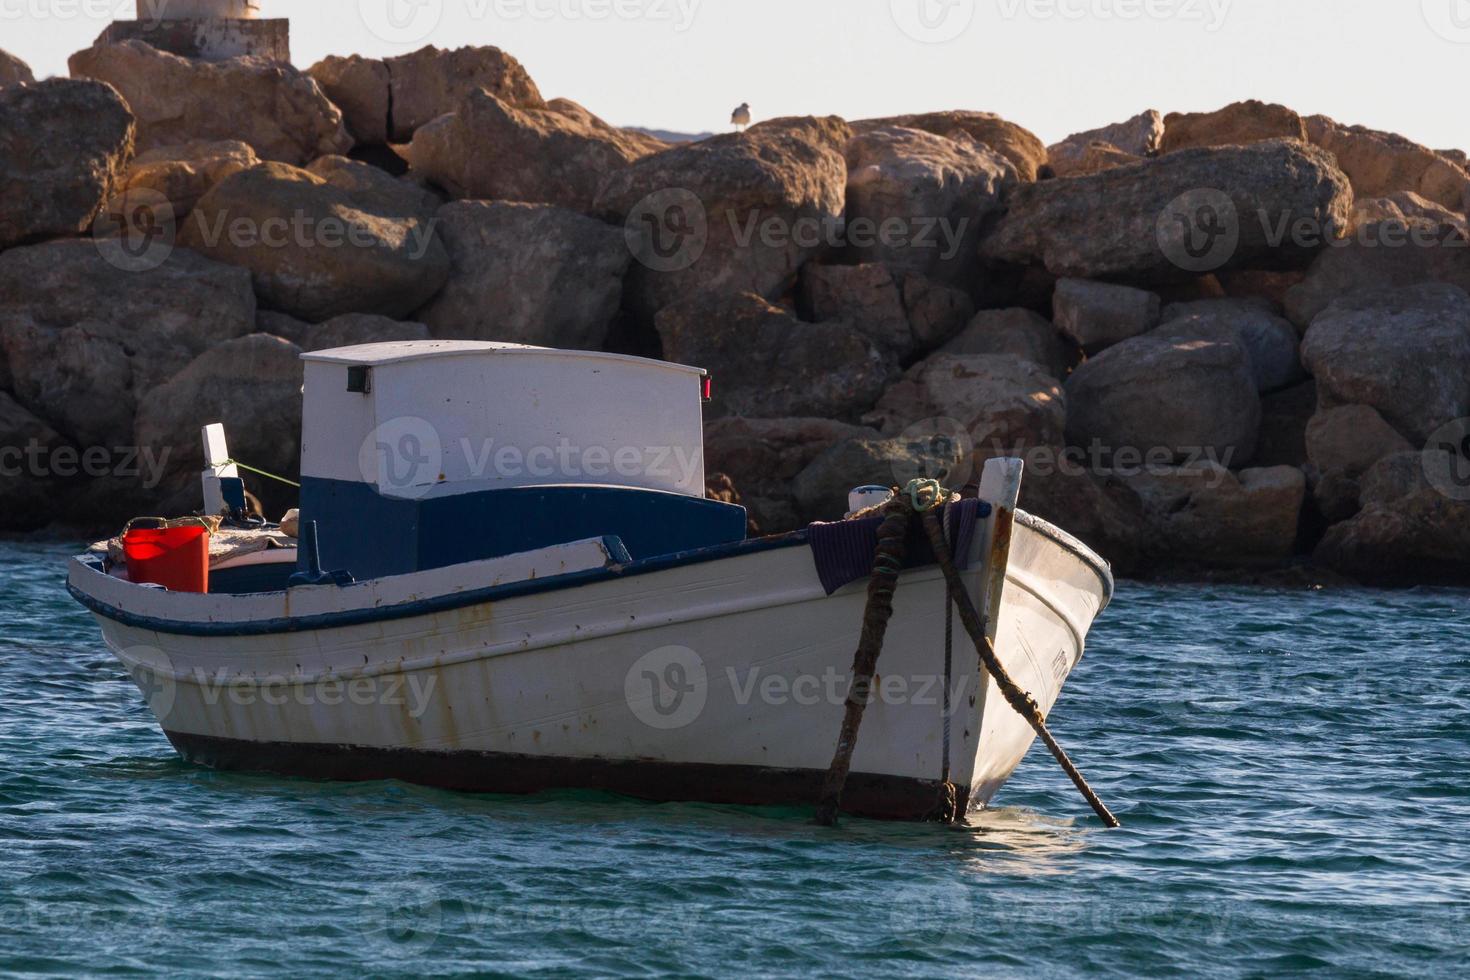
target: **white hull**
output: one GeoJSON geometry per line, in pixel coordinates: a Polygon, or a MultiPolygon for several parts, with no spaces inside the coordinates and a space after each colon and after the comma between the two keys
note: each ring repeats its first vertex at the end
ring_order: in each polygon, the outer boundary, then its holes
{"type": "MultiPolygon", "coordinates": [[[[467,790],[520,792],[560,786],[592,786],[652,798],[761,803],[810,803],[832,757],[866,598],[865,581],[825,594],[806,545],[754,549],[712,560],[394,618],[373,619],[374,612],[504,580],[540,579],[605,564],[585,543],[552,550],[555,567],[514,568],[517,558],[460,566],[352,586],[307,588],[256,596],[195,596],[138,588],[74,562],[71,589],[93,607],[107,643],[138,681],[167,734],[186,757],[206,764],[338,778],[397,778],[467,790]],[[230,621],[291,623],[290,628],[228,636],[230,621]],[[326,628],[295,628],[355,607],[362,621],[326,628]],[[160,629],[150,618],[193,624],[188,632],[160,629]]],[[[947,768],[945,764],[944,584],[937,567],[902,574],[874,697],[865,713],[844,808],[877,816],[916,819],[931,813],[944,771],[972,806],[988,802],[1024,757],[1034,734],[978,670],[977,657],[955,618],[947,768]]],[[[995,630],[998,653],[1013,677],[1049,711],[1083,652],[1086,632],[1111,595],[1111,579],[1102,561],[1049,524],[1017,515],[995,630]]],[[[983,609],[997,570],[986,561],[989,522],[981,522],[965,579],[983,609]]]]}

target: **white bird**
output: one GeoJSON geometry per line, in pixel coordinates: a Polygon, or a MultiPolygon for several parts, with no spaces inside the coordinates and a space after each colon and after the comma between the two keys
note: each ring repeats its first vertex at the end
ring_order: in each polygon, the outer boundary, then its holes
{"type": "Polygon", "coordinates": [[[731,119],[732,124],[739,130],[743,130],[751,124],[751,115],[749,103],[742,103],[733,113],[731,119]]]}

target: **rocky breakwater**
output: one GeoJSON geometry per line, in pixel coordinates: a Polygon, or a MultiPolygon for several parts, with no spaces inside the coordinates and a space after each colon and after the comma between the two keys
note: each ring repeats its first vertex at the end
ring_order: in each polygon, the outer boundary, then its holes
{"type": "MultiPolygon", "coordinates": [[[[1067,527],[1130,574],[1219,573],[1307,564],[1370,582],[1470,579],[1470,261],[1464,155],[1256,102],[1188,116],[1148,112],[1047,146],[1026,128],[986,112],[960,110],[866,120],[783,118],[678,147],[607,123],[571,100],[545,97],[515,58],[495,48],[427,49],[397,58],[332,57],[305,70],[255,57],[203,64],[129,42],[78,52],[68,78],[37,82],[17,59],[0,56],[0,530],[21,531],[57,524],[109,530],[131,515],[195,507],[199,425],[224,420],[239,458],[288,477],[297,469],[301,351],[390,338],[472,338],[635,353],[703,365],[717,378],[705,445],[712,492],[743,502],[763,532],[839,516],[850,486],[933,475],[961,487],[994,455],[1021,454],[1029,461],[1022,505],[1067,527]]],[[[274,509],[290,494],[252,480],[274,509]]]]}

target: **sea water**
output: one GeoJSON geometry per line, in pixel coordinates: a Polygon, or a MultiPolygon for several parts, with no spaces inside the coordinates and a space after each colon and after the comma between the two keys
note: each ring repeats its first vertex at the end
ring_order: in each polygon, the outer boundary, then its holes
{"type": "Polygon", "coordinates": [[[1470,950],[1470,592],[1280,591],[1214,586],[1153,586],[1122,582],[1051,719],[1055,731],[1125,826],[1105,831],[1041,747],[1036,747],[993,805],[958,829],[846,819],[838,830],[817,829],[804,809],[652,804],[586,792],[514,797],[457,795],[395,783],[337,784],[204,770],[180,761],[63,583],[66,546],[0,544],[0,975],[387,975],[417,973],[552,976],[740,975],[1083,976],[1100,975],[1466,975],[1470,950]]]}

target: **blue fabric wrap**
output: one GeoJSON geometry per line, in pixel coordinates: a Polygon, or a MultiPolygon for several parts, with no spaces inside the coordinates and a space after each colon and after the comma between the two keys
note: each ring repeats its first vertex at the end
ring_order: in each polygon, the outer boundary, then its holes
{"type": "MultiPolygon", "coordinates": [[[[882,516],[858,520],[812,524],[808,529],[808,539],[818,574],[826,593],[830,595],[847,584],[870,576],[878,542],[877,532],[883,521],[882,516]]],[[[949,541],[958,569],[968,568],[968,557],[978,522],[991,514],[990,504],[972,498],[948,506],[949,541]]],[[[935,564],[936,560],[923,528],[916,522],[909,527],[904,568],[915,568],[935,564]]]]}

